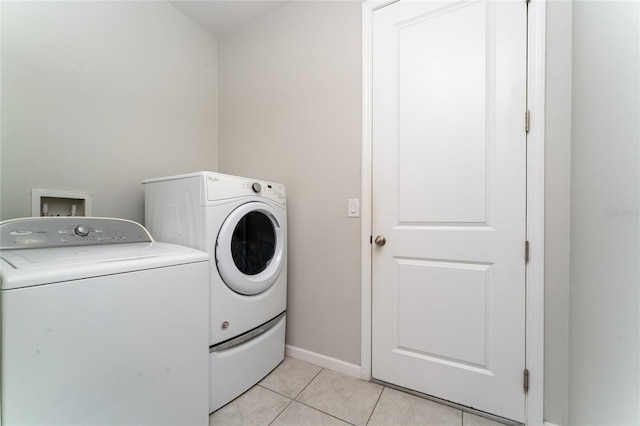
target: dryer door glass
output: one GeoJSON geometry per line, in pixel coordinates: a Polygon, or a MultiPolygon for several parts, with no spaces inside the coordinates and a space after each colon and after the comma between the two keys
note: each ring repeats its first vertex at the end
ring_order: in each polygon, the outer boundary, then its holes
{"type": "Polygon", "coordinates": [[[222,225],[216,241],[215,258],[218,271],[223,281],[231,290],[243,295],[253,295],[266,291],[277,281],[286,262],[286,236],[279,219],[284,216],[267,203],[255,201],[242,204],[231,212],[222,225]]]}
{"type": "Polygon", "coordinates": [[[271,219],[261,212],[253,211],[245,215],[237,224],[233,233],[231,244],[231,251],[233,260],[237,268],[243,273],[249,275],[255,275],[265,270],[271,261],[275,253],[276,237],[274,228],[271,219]]]}

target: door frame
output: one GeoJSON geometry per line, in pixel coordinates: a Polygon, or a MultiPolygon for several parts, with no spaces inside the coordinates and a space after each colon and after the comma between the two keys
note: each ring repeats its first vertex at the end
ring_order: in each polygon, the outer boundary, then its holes
{"type": "MultiPolygon", "coordinates": [[[[526,367],[529,372],[529,389],[526,394],[525,409],[525,420],[527,425],[543,425],[544,389],[544,184],[545,78],[546,0],[520,0],[528,2],[528,21],[527,108],[531,116],[527,142],[527,239],[529,243],[529,260],[526,266],[526,367]]],[[[371,380],[372,374],[372,246],[370,239],[372,235],[372,179],[373,175],[372,158],[372,35],[374,11],[399,0],[367,0],[362,4],[362,168],[361,255],[361,360],[360,377],[364,380],[371,380]]],[[[523,128],[525,121],[525,113],[523,109],[523,128]]]]}

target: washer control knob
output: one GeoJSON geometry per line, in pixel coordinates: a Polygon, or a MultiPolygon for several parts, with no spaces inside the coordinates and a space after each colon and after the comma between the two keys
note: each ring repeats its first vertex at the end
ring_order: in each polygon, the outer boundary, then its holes
{"type": "Polygon", "coordinates": [[[261,191],[261,187],[260,183],[256,183],[258,182],[252,184],[252,190],[257,193],[259,193],[261,191]]]}
{"type": "Polygon", "coordinates": [[[82,237],[89,235],[90,231],[90,230],[89,226],[85,225],[77,225],[74,229],[73,231],[75,235],[82,237]]]}

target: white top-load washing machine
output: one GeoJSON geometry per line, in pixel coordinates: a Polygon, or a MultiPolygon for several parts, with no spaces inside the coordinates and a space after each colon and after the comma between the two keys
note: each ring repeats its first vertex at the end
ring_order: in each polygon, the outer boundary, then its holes
{"type": "Polygon", "coordinates": [[[210,412],[214,411],[254,385],[283,360],[286,316],[287,266],[287,216],[285,187],[281,184],[210,172],[200,172],[190,174],[145,180],[145,224],[156,240],[184,245],[205,251],[210,254],[210,283],[211,287],[210,314],[210,412]]]}
{"type": "Polygon", "coordinates": [[[208,278],[209,262],[207,254],[196,250],[154,241],[142,226],[134,222],[118,219],[76,217],[56,218],[16,219],[0,223],[1,389],[1,423],[7,425],[208,425],[208,278]]]}

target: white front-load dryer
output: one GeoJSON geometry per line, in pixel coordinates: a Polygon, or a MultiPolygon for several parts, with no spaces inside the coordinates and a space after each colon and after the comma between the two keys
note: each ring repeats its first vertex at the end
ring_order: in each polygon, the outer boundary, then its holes
{"type": "Polygon", "coordinates": [[[187,246],[205,251],[210,254],[210,413],[216,410],[244,392],[264,377],[283,360],[286,319],[287,277],[287,213],[285,188],[283,184],[210,172],[200,172],[190,174],[145,180],[145,226],[157,240],[187,246]]]}

